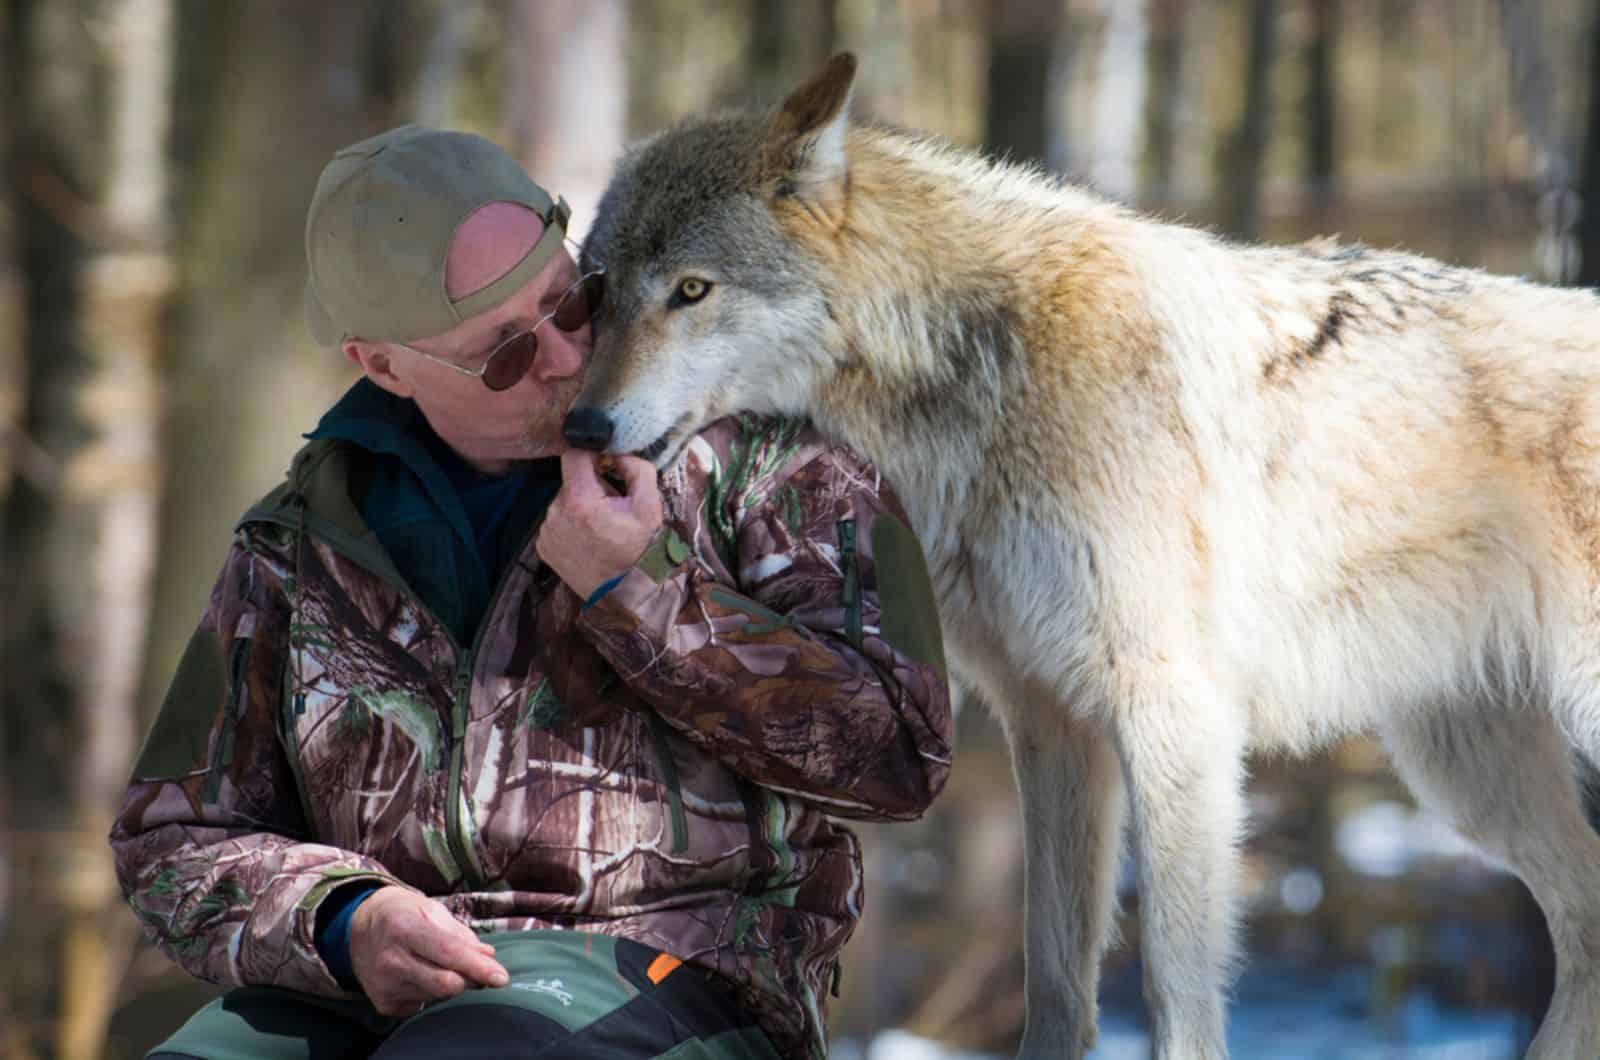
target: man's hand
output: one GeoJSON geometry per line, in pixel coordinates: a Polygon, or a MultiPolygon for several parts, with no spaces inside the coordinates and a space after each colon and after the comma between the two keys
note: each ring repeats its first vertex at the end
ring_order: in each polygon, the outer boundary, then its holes
{"type": "Polygon", "coordinates": [[[563,485],[545,518],[536,546],[539,555],[579,597],[587,599],[598,587],[626,571],[638,560],[655,536],[662,523],[662,502],[653,463],[628,455],[616,457],[616,467],[623,477],[625,492],[620,494],[597,475],[597,453],[572,448],[561,455],[563,485]]]}
{"type": "Polygon", "coordinates": [[[471,986],[505,987],[510,980],[507,971],[492,957],[493,947],[481,941],[472,930],[452,917],[441,903],[399,886],[384,886],[359,904],[350,922],[350,961],[358,981],[379,1013],[390,1016],[415,1015],[423,1002],[453,997],[471,986]]]}

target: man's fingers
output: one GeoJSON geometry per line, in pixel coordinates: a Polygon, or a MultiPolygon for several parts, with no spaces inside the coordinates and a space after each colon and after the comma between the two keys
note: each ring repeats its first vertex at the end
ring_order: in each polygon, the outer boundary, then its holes
{"type": "Polygon", "coordinates": [[[561,468],[563,487],[573,499],[586,499],[606,496],[606,490],[596,471],[597,454],[587,450],[567,449],[561,455],[561,468]]]}
{"type": "Polygon", "coordinates": [[[420,996],[418,1000],[431,1000],[453,997],[467,990],[467,984],[463,976],[452,970],[431,966],[419,961],[408,979],[411,985],[420,996]]]}
{"type": "Polygon", "coordinates": [[[428,963],[454,972],[479,985],[498,987],[506,986],[510,978],[503,966],[491,956],[484,952],[475,936],[466,940],[453,932],[440,931],[418,941],[414,948],[417,955],[428,963]]]}
{"type": "Polygon", "coordinates": [[[652,462],[629,455],[618,457],[617,466],[623,476],[630,507],[636,515],[649,522],[659,522],[661,511],[661,501],[657,469],[652,462]]]}
{"type": "Polygon", "coordinates": [[[468,989],[468,982],[458,973],[432,964],[413,955],[409,954],[391,961],[380,983],[366,989],[379,1013],[392,1016],[408,1016],[416,1014],[420,1003],[453,997],[468,989]]]}
{"type": "Polygon", "coordinates": [[[616,466],[623,478],[627,492],[631,497],[643,491],[658,492],[659,488],[657,483],[658,473],[655,465],[651,462],[632,455],[623,455],[616,458],[616,466]]]}

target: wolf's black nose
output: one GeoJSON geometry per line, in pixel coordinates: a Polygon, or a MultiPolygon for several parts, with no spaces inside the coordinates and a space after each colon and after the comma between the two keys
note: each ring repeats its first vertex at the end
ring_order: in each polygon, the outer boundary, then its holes
{"type": "Polygon", "coordinates": [[[603,451],[609,444],[614,431],[614,424],[604,412],[593,407],[576,408],[567,414],[563,426],[563,435],[568,444],[575,448],[598,451],[603,451]]]}

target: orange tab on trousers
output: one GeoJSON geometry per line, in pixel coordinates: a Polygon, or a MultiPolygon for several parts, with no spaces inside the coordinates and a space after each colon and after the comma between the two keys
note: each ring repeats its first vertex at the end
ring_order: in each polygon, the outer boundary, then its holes
{"type": "Polygon", "coordinates": [[[646,972],[647,976],[652,983],[658,985],[673,971],[682,964],[681,960],[666,953],[660,953],[652,962],[646,972]]]}

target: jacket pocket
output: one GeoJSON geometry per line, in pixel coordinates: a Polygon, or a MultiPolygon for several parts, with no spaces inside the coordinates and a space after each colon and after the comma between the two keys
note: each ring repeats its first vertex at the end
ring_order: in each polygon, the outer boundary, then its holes
{"type": "Polygon", "coordinates": [[[660,715],[647,708],[644,712],[648,720],[660,779],[666,788],[669,805],[672,834],[672,854],[684,854],[688,848],[687,819],[680,782],[675,760],[672,755],[670,726],[660,715]]]}

